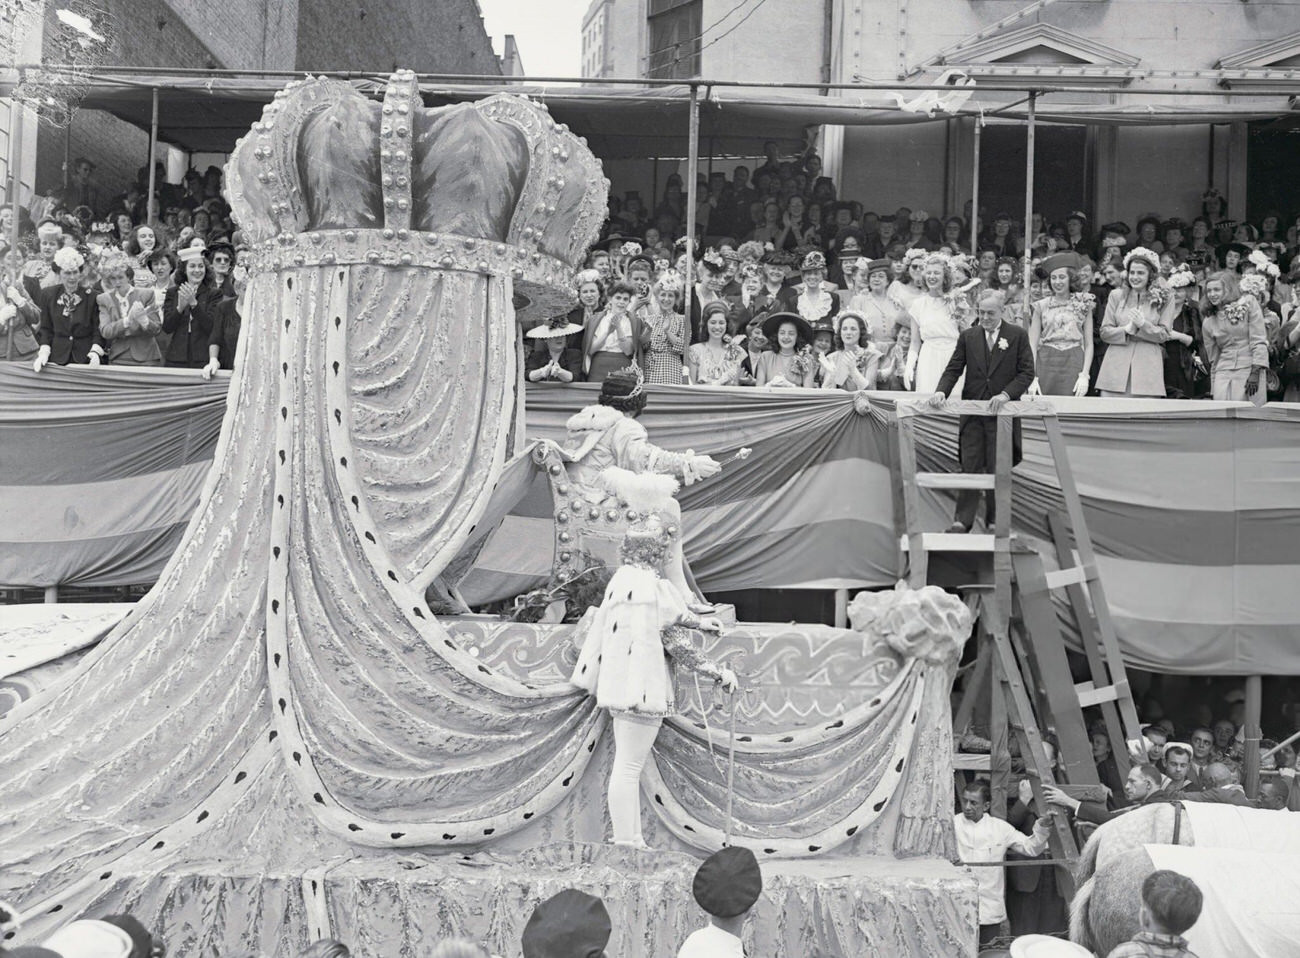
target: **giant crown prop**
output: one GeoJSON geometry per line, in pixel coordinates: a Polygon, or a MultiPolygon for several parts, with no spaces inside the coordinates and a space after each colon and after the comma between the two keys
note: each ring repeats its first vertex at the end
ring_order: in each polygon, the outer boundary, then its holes
{"type": "Polygon", "coordinates": [[[250,133],[239,141],[228,168],[228,200],[253,248],[253,268],[277,269],[338,263],[439,268],[511,276],[523,315],[541,318],[566,310],[574,300],[571,286],[575,268],[598,233],[605,211],[609,183],[585,143],[536,104],[519,97],[497,95],[472,103],[430,109],[423,106],[414,72],[400,71],[390,77],[380,104],[343,81],[321,78],[298,81],[278,92],[250,133]]]}

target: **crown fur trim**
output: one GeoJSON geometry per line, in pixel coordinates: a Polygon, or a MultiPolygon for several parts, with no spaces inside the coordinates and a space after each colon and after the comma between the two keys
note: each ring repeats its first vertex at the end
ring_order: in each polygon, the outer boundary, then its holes
{"type": "Polygon", "coordinates": [[[678,480],[670,475],[654,473],[637,473],[618,467],[609,467],[600,473],[600,482],[609,493],[616,496],[630,508],[639,512],[657,511],[669,506],[680,487],[678,480]]]}

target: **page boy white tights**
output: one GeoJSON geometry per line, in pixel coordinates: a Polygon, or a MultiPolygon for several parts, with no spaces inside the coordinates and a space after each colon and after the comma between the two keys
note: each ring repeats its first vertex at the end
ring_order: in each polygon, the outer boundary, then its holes
{"type": "Polygon", "coordinates": [[[608,787],[607,802],[612,825],[613,842],[621,844],[643,844],[640,808],[640,778],[662,723],[658,721],[651,724],[614,715],[613,724],[615,751],[608,787]]]}

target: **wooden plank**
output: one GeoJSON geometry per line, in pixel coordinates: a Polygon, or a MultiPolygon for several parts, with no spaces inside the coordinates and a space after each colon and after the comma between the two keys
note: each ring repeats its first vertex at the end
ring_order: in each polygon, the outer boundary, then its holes
{"type": "MultiPolygon", "coordinates": [[[[1027,695],[1008,636],[994,634],[993,639],[996,657],[995,670],[1008,701],[1008,707],[1016,712],[1022,719],[1016,730],[1032,791],[1039,807],[1046,808],[1041,789],[1042,783],[1054,781],[1051,769],[1047,762],[1043,740],[1034,722],[1027,695]]],[[[1078,858],[1078,850],[1068,820],[1062,813],[1051,813],[1051,846],[1054,856],[1073,862],[1078,858]]],[[[1072,875],[1069,869],[1058,869],[1057,875],[1063,894],[1068,898],[1074,891],[1072,875]]]]}
{"type": "MultiPolygon", "coordinates": [[[[898,443],[904,507],[905,528],[908,534],[902,538],[907,542],[920,531],[920,506],[915,478],[917,473],[914,424],[910,420],[898,419],[898,443]]],[[[928,563],[925,540],[919,539],[915,550],[908,557],[908,583],[913,588],[920,588],[928,584],[928,563]]],[[[908,551],[908,546],[903,544],[904,551],[908,551]]]]}
{"type": "Polygon", "coordinates": [[[1093,687],[1092,683],[1081,683],[1075,686],[1080,709],[1084,709],[1108,702],[1116,702],[1122,694],[1119,688],[1115,686],[1104,686],[1099,688],[1093,687]]]}
{"type": "Polygon", "coordinates": [[[1076,585],[1088,582],[1096,574],[1081,566],[1075,566],[1045,573],[1046,589],[1051,590],[1057,590],[1069,585],[1076,585]]]}
{"type": "Polygon", "coordinates": [[[1043,688],[1049,712],[1055,725],[1060,748],[1059,765],[1068,781],[1074,783],[1091,783],[1097,781],[1097,771],[1079,703],[1054,605],[1043,584],[1044,570],[1041,556],[1015,556],[1013,561],[1019,590],[1025,633],[1038,669],[1037,679],[1043,688]]]}
{"type": "MultiPolygon", "coordinates": [[[[900,420],[917,416],[996,415],[991,410],[989,401],[948,399],[939,407],[931,406],[927,398],[896,401],[895,414],[900,420]]],[[[997,414],[1015,417],[1043,418],[1056,416],[1056,411],[1049,401],[1040,398],[1004,403],[997,414]]]]}
{"type": "Polygon", "coordinates": [[[918,487],[952,490],[994,489],[996,478],[993,474],[979,473],[934,473],[922,472],[916,474],[915,480],[918,487]]]}
{"type": "Polygon", "coordinates": [[[976,771],[991,772],[991,755],[980,753],[966,753],[954,752],[953,757],[953,769],[959,771],[976,771]]]}
{"type": "Polygon", "coordinates": [[[912,539],[916,540],[918,551],[976,552],[991,553],[996,551],[995,537],[991,534],[967,533],[932,533],[927,532],[902,537],[901,546],[904,551],[910,551],[912,539]]]}

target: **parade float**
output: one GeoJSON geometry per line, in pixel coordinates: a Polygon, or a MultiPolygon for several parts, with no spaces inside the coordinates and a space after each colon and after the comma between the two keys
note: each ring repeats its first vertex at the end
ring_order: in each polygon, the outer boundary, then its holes
{"type": "MultiPolygon", "coordinates": [[[[413,954],[450,933],[481,939],[498,954],[514,955],[531,906],[571,885],[603,897],[613,919],[612,955],[669,955],[702,918],[689,893],[697,861],[726,841],[750,847],[763,863],[765,889],[745,934],[767,952],[973,956],[976,932],[975,880],[952,862],[949,689],[970,621],[960,603],[932,622],[916,618],[906,590],[855,603],[852,627],[735,625],[705,640],[711,655],[737,663],[743,687],[733,700],[688,684],[658,738],[643,784],[645,851],[608,846],[604,794],[611,752],[606,714],[567,680],[574,659],[573,626],[438,615],[425,596],[450,582],[473,545],[501,528],[503,509],[537,474],[554,484],[553,462],[525,441],[518,322],[564,310],[571,278],[604,217],[607,185],[591,152],[536,103],[507,95],[442,109],[424,109],[412,74],[396,73],[378,102],[335,80],[302,80],[281,92],[237,148],[227,169],[228,198],[255,251],[244,333],[217,444],[193,514],[153,589],[74,664],[6,715],[0,732],[1,840],[7,854],[0,895],[19,909],[13,944],[40,940],[70,918],[130,911],[163,936],[171,954],[294,954],[313,938],[340,937],[359,954],[413,954]]],[[[621,518],[566,508],[556,494],[551,522],[618,523],[621,518]]]]}

